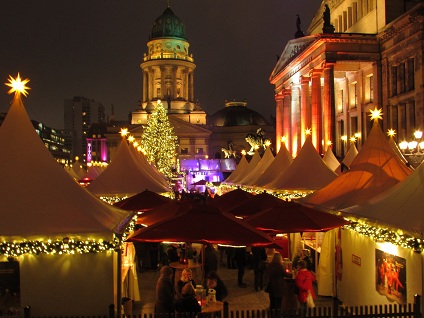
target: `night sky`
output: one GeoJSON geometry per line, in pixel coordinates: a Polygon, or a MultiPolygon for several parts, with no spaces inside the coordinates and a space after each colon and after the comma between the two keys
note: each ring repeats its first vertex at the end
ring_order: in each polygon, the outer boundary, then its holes
{"type": "MultiPolygon", "coordinates": [[[[76,0],[68,1],[46,0],[39,1],[27,0],[11,0],[2,2],[0,14],[0,80],[5,84],[10,73],[14,78],[19,71],[22,78],[29,78],[29,96],[23,99],[30,117],[54,128],[63,128],[63,115],[64,99],[79,96],[91,98],[103,104],[109,114],[113,103],[116,119],[126,119],[129,113],[136,108],[141,97],[142,80],[140,65],[154,20],[161,15],[167,5],[166,0],[76,0]]],[[[204,111],[211,114],[224,107],[225,100],[246,100],[249,108],[256,110],[266,118],[275,114],[274,90],[268,79],[287,42],[294,37],[296,30],[296,14],[301,16],[301,28],[305,33],[322,0],[172,0],[170,4],[173,11],[185,24],[187,37],[190,44],[189,52],[193,55],[195,61],[194,94],[204,111]]],[[[7,112],[12,96],[7,94],[8,88],[3,84],[0,93],[0,112],[7,112]]]]}

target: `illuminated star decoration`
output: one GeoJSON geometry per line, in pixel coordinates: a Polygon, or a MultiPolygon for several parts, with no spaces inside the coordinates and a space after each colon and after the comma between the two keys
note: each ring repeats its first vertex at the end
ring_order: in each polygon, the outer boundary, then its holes
{"type": "Polygon", "coordinates": [[[394,137],[396,134],[395,130],[393,129],[389,129],[387,133],[389,137],[394,137]]]}
{"type": "Polygon", "coordinates": [[[309,134],[310,136],[312,132],[311,128],[307,128],[306,130],[305,128],[305,135],[309,136],[309,134]]]}
{"type": "Polygon", "coordinates": [[[383,119],[382,118],[382,109],[380,109],[374,108],[374,110],[370,110],[371,114],[370,113],[371,120],[383,119]]]}
{"type": "Polygon", "coordinates": [[[121,136],[125,136],[129,133],[127,128],[122,128],[120,131],[121,136]]]}
{"type": "Polygon", "coordinates": [[[25,85],[30,81],[28,78],[24,80],[21,80],[19,72],[15,80],[10,74],[9,76],[8,83],[6,83],[4,84],[12,88],[8,91],[8,94],[16,93],[18,94],[22,94],[26,97],[28,93],[27,90],[31,89],[25,85]]]}

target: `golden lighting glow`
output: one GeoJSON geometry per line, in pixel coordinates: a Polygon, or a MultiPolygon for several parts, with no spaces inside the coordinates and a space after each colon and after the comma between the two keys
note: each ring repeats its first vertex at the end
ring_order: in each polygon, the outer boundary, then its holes
{"type": "Polygon", "coordinates": [[[347,141],[347,135],[343,135],[342,137],[341,135],[341,140],[343,141],[347,141]]]}
{"type": "Polygon", "coordinates": [[[332,141],[330,140],[329,140],[326,142],[327,146],[331,146],[332,145],[332,141]]]}
{"type": "Polygon", "coordinates": [[[382,109],[380,109],[374,108],[374,110],[370,110],[371,115],[370,113],[371,120],[382,119],[382,109]]]}
{"type": "Polygon", "coordinates": [[[282,136],[281,138],[281,142],[286,143],[287,139],[287,137],[286,136],[282,136]]]}
{"type": "Polygon", "coordinates": [[[137,148],[137,151],[142,152],[142,147],[140,144],[137,148]]]}
{"type": "Polygon", "coordinates": [[[354,136],[350,137],[350,142],[352,142],[352,143],[356,142],[356,138],[357,137],[354,136]]]}
{"type": "Polygon", "coordinates": [[[421,139],[423,134],[423,132],[419,130],[418,130],[414,132],[414,137],[417,139],[421,139]]]}
{"type": "Polygon", "coordinates": [[[241,154],[245,156],[246,154],[246,150],[243,149],[241,152],[241,154]]]}
{"type": "Polygon", "coordinates": [[[133,141],[134,143],[135,137],[131,135],[130,135],[127,139],[128,141],[132,143],[133,141]]]}
{"type": "Polygon", "coordinates": [[[359,132],[355,133],[354,135],[356,139],[360,139],[361,137],[361,133],[359,132]]]}
{"type": "Polygon", "coordinates": [[[393,129],[389,129],[387,133],[389,137],[394,137],[396,134],[395,130],[393,129]]]}
{"type": "Polygon", "coordinates": [[[129,133],[127,128],[121,128],[120,133],[121,136],[123,137],[127,135],[129,134],[127,133],[129,133]]]}
{"type": "Polygon", "coordinates": [[[31,89],[25,85],[30,81],[28,78],[24,80],[21,80],[20,76],[19,72],[15,80],[10,74],[9,76],[8,83],[6,83],[4,84],[12,88],[8,91],[8,94],[11,94],[15,92],[15,93],[22,94],[26,97],[28,93],[27,90],[31,89]]]}
{"type": "Polygon", "coordinates": [[[265,146],[268,147],[271,145],[271,141],[270,140],[266,140],[265,142],[265,146]]]}
{"type": "Polygon", "coordinates": [[[133,145],[136,149],[139,145],[139,142],[138,141],[134,141],[133,144],[133,145]]]}
{"type": "Polygon", "coordinates": [[[306,130],[305,128],[305,135],[309,135],[307,136],[311,135],[312,131],[311,128],[307,128],[306,130]]]}

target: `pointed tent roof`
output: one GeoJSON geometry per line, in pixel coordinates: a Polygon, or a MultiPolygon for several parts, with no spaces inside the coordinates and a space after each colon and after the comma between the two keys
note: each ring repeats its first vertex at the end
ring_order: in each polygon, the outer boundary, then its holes
{"type": "Polygon", "coordinates": [[[88,190],[97,196],[118,196],[122,197],[127,196],[132,196],[147,189],[154,192],[166,192],[170,190],[168,188],[160,184],[155,180],[142,168],[137,160],[133,155],[126,140],[122,139],[115,155],[114,159],[105,170],[102,174],[86,187],[88,190]]]}
{"type": "Polygon", "coordinates": [[[78,185],[72,177],[57,163],[35,131],[23,105],[20,95],[16,93],[8,113],[0,129],[0,146],[2,150],[0,156],[0,173],[2,177],[0,183],[0,190],[2,194],[2,207],[0,211],[1,222],[0,227],[1,238],[28,239],[47,237],[51,239],[77,236],[110,239],[114,233],[122,233],[130,220],[133,214],[114,207],[103,202],[78,185]]]}
{"type": "Polygon", "coordinates": [[[261,157],[257,151],[255,153],[248,164],[248,166],[244,169],[242,173],[232,180],[232,183],[235,184],[241,184],[240,181],[244,179],[259,163],[261,161],[261,157]]]}
{"type": "Polygon", "coordinates": [[[86,173],[86,172],[83,168],[80,162],[79,163],[79,159],[76,159],[76,160],[72,166],[71,169],[76,174],[78,178],[76,179],[78,180],[82,178],[83,178],[86,173]]]}
{"type": "Polygon", "coordinates": [[[156,167],[148,162],[144,154],[138,151],[133,147],[129,147],[134,157],[139,163],[142,169],[156,182],[160,185],[165,186],[163,187],[168,187],[168,183],[166,177],[156,169],[156,167]]]}
{"type": "Polygon", "coordinates": [[[238,178],[241,174],[243,174],[249,163],[248,162],[245,156],[243,155],[241,159],[237,165],[236,168],[224,182],[225,183],[232,183],[234,179],[238,178]]]}
{"type": "Polygon", "coordinates": [[[405,164],[408,164],[408,162],[405,157],[402,153],[398,146],[394,140],[392,136],[390,136],[389,139],[389,143],[394,151],[405,164]]]}
{"type": "Polygon", "coordinates": [[[241,181],[240,179],[240,184],[248,186],[251,186],[256,180],[268,167],[272,162],[274,158],[274,155],[273,155],[270,147],[268,147],[265,152],[261,159],[254,169],[250,171],[248,175],[246,175],[241,181]]]}
{"type": "Polygon", "coordinates": [[[350,147],[343,160],[342,159],[342,164],[343,164],[348,167],[350,167],[353,161],[357,155],[358,153],[358,151],[355,144],[351,142],[350,147]]]}
{"type": "Polygon", "coordinates": [[[350,170],[339,176],[332,182],[325,187],[299,200],[302,204],[312,206],[319,206],[323,208],[338,210],[362,203],[387,190],[411,174],[411,170],[404,164],[393,150],[384,135],[377,121],[375,121],[370,133],[361,150],[355,158],[350,166],[350,170]]]}
{"type": "Polygon", "coordinates": [[[337,176],[324,162],[313,145],[310,137],[307,137],[299,153],[290,166],[279,177],[265,187],[272,189],[293,190],[314,190],[319,189],[325,186],[335,179],[337,176]]]}
{"type": "Polygon", "coordinates": [[[100,166],[93,166],[93,165],[88,168],[87,173],[80,179],[85,179],[94,180],[103,172],[105,168],[100,166]]]}
{"type": "Polygon", "coordinates": [[[362,219],[366,219],[377,224],[381,224],[396,229],[401,229],[410,233],[411,235],[422,239],[424,236],[424,220],[422,207],[422,203],[424,192],[424,165],[422,162],[412,174],[388,190],[374,197],[365,203],[356,205],[342,210],[342,214],[350,215],[362,219]]]}
{"type": "Polygon", "coordinates": [[[259,178],[252,185],[259,187],[264,187],[273,181],[288,168],[293,161],[293,159],[291,155],[288,151],[286,147],[285,143],[282,143],[281,147],[278,153],[272,162],[259,178]]]}
{"type": "Polygon", "coordinates": [[[332,148],[333,147],[329,146],[323,158],[324,161],[327,165],[332,171],[336,171],[339,168],[340,164],[340,163],[335,156],[332,150],[332,148]]]}

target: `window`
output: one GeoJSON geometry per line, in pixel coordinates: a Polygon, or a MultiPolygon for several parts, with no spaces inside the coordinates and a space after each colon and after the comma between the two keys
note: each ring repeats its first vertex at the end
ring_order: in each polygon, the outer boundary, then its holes
{"type": "Polygon", "coordinates": [[[203,148],[196,148],[196,154],[203,154],[203,148]]]}
{"type": "Polygon", "coordinates": [[[189,154],[188,149],[189,148],[181,148],[181,154],[189,154]]]}
{"type": "Polygon", "coordinates": [[[415,89],[415,85],[414,80],[415,82],[414,73],[414,60],[413,58],[409,58],[407,62],[407,90],[410,91],[415,89]]]}
{"type": "Polygon", "coordinates": [[[406,90],[406,86],[405,69],[405,61],[398,66],[398,74],[399,82],[398,80],[399,89],[399,93],[404,93],[406,90]]]}
{"type": "Polygon", "coordinates": [[[373,84],[374,84],[373,80],[373,76],[369,76],[369,102],[372,103],[373,101],[373,84]]]}
{"type": "Polygon", "coordinates": [[[397,68],[396,66],[392,66],[391,68],[391,72],[390,83],[391,91],[390,93],[391,97],[396,96],[397,94],[397,68]]]}
{"type": "Polygon", "coordinates": [[[156,97],[160,98],[161,90],[161,89],[159,86],[156,90],[156,97]]]}

